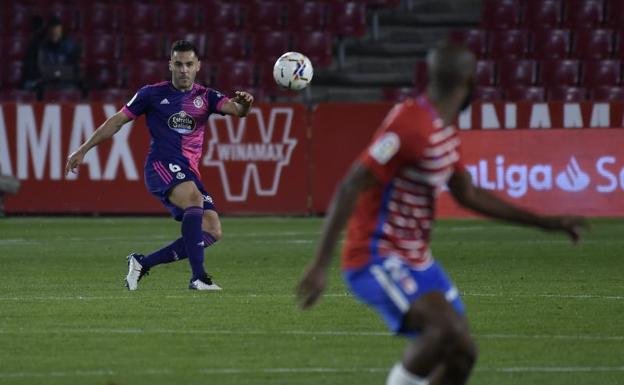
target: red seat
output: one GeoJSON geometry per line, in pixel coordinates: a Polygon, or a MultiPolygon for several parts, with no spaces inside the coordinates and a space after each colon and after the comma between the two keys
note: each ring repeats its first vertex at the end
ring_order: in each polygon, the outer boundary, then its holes
{"type": "Polygon", "coordinates": [[[624,101],[624,87],[603,86],[601,87],[597,87],[592,89],[590,93],[591,100],[596,101],[624,101]]]}
{"type": "Polygon", "coordinates": [[[100,32],[100,31],[109,33],[118,29],[118,22],[117,17],[118,9],[112,4],[93,2],[87,2],[88,5],[82,9],[82,30],[86,33],[100,32]]]}
{"type": "Polygon", "coordinates": [[[571,42],[569,30],[555,29],[557,30],[539,30],[534,32],[534,47],[533,56],[538,59],[558,59],[567,57],[570,51],[571,42]]]}
{"type": "Polygon", "coordinates": [[[542,61],[540,64],[540,83],[546,86],[575,86],[579,84],[580,76],[580,62],[576,60],[567,59],[569,60],[552,60],[542,61]]]}
{"type": "Polygon", "coordinates": [[[37,101],[37,94],[32,91],[13,89],[0,91],[0,102],[5,102],[5,103],[9,102],[18,103],[33,103],[37,101]]]}
{"type": "Polygon", "coordinates": [[[614,46],[614,35],[613,30],[599,29],[576,30],[574,39],[573,52],[575,57],[586,59],[602,59],[609,58],[613,52],[614,46]]]}
{"type": "Polygon", "coordinates": [[[165,32],[191,33],[197,30],[199,26],[199,15],[198,8],[194,2],[188,1],[177,1],[173,2],[165,2],[164,5],[162,21],[165,32]]]}
{"type": "Polygon", "coordinates": [[[610,28],[618,29],[621,28],[624,21],[624,5],[621,0],[606,0],[605,20],[604,24],[610,28]]]}
{"type": "Polygon", "coordinates": [[[476,80],[476,84],[480,86],[491,86],[495,85],[496,81],[496,62],[492,60],[478,60],[476,66],[476,70],[475,74],[476,80]]]}
{"type": "Polygon", "coordinates": [[[521,0],[485,0],[482,9],[481,25],[486,28],[503,29],[514,28],[520,23],[521,17],[521,0]]]}
{"type": "Polygon", "coordinates": [[[121,64],[117,60],[113,61],[92,61],[86,64],[86,75],[85,77],[88,83],[91,88],[101,88],[120,87],[122,84],[122,75],[121,64]]]}
{"type": "Polygon", "coordinates": [[[509,88],[515,86],[527,86],[534,85],[537,80],[537,61],[528,59],[515,60],[504,60],[500,61],[498,66],[499,70],[499,84],[505,88],[509,88]]]}
{"type": "Polygon", "coordinates": [[[248,57],[247,41],[248,39],[245,33],[239,32],[218,31],[209,35],[209,43],[208,56],[214,60],[220,61],[226,59],[236,60],[245,59],[248,57]]]}
{"type": "Polygon", "coordinates": [[[614,49],[613,57],[624,59],[624,31],[617,31],[619,32],[617,36],[615,37],[616,41],[616,43],[614,49]]]}
{"type": "Polygon", "coordinates": [[[547,99],[550,101],[578,102],[586,101],[587,97],[587,91],[585,88],[577,87],[556,86],[548,88],[547,95],[547,99]]]}
{"type": "Polygon", "coordinates": [[[526,25],[533,28],[556,28],[561,25],[563,13],[561,0],[527,0],[525,7],[525,15],[524,20],[526,25]]]}
{"type": "Polygon", "coordinates": [[[293,44],[293,50],[305,54],[310,59],[314,66],[318,68],[325,67],[331,64],[332,58],[332,36],[330,33],[321,31],[302,31],[296,35],[293,44]]]}
{"type": "Polygon", "coordinates": [[[257,31],[255,34],[254,44],[252,52],[257,61],[264,60],[271,62],[275,61],[284,53],[289,51],[290,45],[290,36],[287,32],[279,31],[257,31]]]}
{"type": "Polygon", "coordinates": [[[100,33],[99,34],[86,37],[86,44],[83,45],[83,56],[86,60],[87,63],[98,61],[112,61],[118,58],[120,54],[121,42],[118,35],[100,33]]]}
{"type": "Polygon", "coordinates": [[[2,80],[0,83],[2,84],[2,88],[7,89],[15,89],[20,87],[22,79],[23,71],[23,60],[16,60],[14,61],[9,61],[3,65],[2,80]]]}
{"type": "Polygon", "coordinates": [[[255,69],[253,63],[248,61],[233,61],[231,62],[223,62],[216,65],[217,74],[215,78],[215,88],[229,95],[233,94],[234,91],[239,90],[249,90],[255,86],[255,69]]]}
{"type": "Polygon", "coordinates": [[[418,95],[418,90],[414,87],[387,87],[383,89],[383,97],[385,101],[398,102],[402,102],[408,99],[415,99],[418,95]]]}
{"type": "Polygon", "coordinates": [[[541,102],[545,101],[545,91],[543,87],[538,87],[532,86],[528,87],[522,86],[517,86],[505,90],[506,98],[507,100],[516,101],[522,101],[541,102]]]}
{"type": "Polygon", "coordinates": [[[242,23],[243,8],[241,4],[233,2],[208,1],[203,9],[200,19],[200,25],[210,31],[219,30],[228,30],[233,31],[239,29],[242,23]]]}
{"type": "Polygon", "coordinates": [[[115,103],[119,105],[127,103],[130,97],[128,90],[124,88],[111,88],[107,89],[99,90],[94,90],[90,92],[89,96],[89,100],[93,102],[108,103],[115,103]]]}
{"type": "Polygon", "coordinates": [[[13,35],[13,36],[4,38],[2,43],[4,57],[3,60],[7,60],[11,61],[24,59],[30,43],[31,39],[26,36],[21,36],[13,35]]]}
{"type": "Polygon", "coordinates": [[[329,9],[329,13],[328,28],[334,33],[340,36],[362,37],[366,32],[367,27],[366,20],[366,4],[356,1],[345,1],[343,2],[330,2],[329,9]]]}
{"type": "Polygon", "coordinates": [[[140,33],[147,33],[159,31],[160,10],[159,3],[153,3],[134,1],[127,4],[123,4],[120,8],[120,24],[122,31],[129,34],[140,33]]]}
{"type": "Polygon", "coordinates": [[[47,4],[45,8],[44,15],[45,19],[47,20],[54,17],[60,20],[66,32],[69,31],[78,29],[78,17],[77,8],[70,5],[71,4],[55,2],[57,3],[47,4]]]}
{"type": "Polygon", "coordinates": [[[126,34],[123,40],[124,50],[123,57],[126,61],[131,60],[133,61],[137,59],[148,60],[153,60],[165,57],[164,40],[162,35],[150,33],[142,33],[140,34],[126,34]]]}
{"type": "Polygon", "coordinates": [[[30,34],[33,30],[33,22],[35,17],[39,17],[42,18],[42,11],[37,7],[30,6],[20,2],[14,1],[10,1],[7,7],[3,2],[2,8],[5,9],[2,22],[4,25],[5,32],[15,35],[30,34]]]}
{"type": "Polygon", "coordinates": [[[246,27],[253,29],[254,31],[259,29],[266,30],[282,30],[286,27],[285,4],[279,1],[264,0],[264,1],[252,3],[249,13],[249,16],[246,22],[246,27]]]}
{"type": "Polygon", "coordinates": [[[168,69],[166,63],[161,60],[141,60],[128,67],[127,80],[127,86],[130,91],[133,92],[146,85],[162,82],[168,79],[168,69]]]}
{"type": "Polygon", "coordinates": [[[327,6],[326,3],[315,1],[309,1],[297,2],[293,1],[288,3],[287,10],[287,24],[290,30],[296,31],[307,30],[323,30],[326,25],[327,6]]]}
{"type": "Polygon", "coordinates": [[[196,75],[195,82],[196,82],[205,86],[209,86],[213,84],[214,81],[213,76],[212,67],[207,61],[201,62],[200,69],[196,75]]]}
{"type": "Polygon", "coordinates": [[[529,48],[530,34],[528,30],[518,29],[496,31],[490,34],[490,57],[497,59],[519,59],[527,56],[529,52],[529,48]]]}
{"type": "Polygon", "coordinates": [[[487,87],[476,87],[474,97],[475,100],[479,101],[488,102],[499,101],[504,99],[503,92],[501,88],[497,87],[485,86],[487,87]]]}
{"type": "Polygon", "coordinates": [[[79,103],[82,99],[82,91],[75,89],[46,89],[43,94],[43,102],[60,103],[79,103]]]}
{"type": "Polygon", "coordinates": [[[487,41],[488,35],[487,30],[473,29],[471,30],[453,31],[450,35],[451,40],[457,43],[462,44],[472,52],[478,57],[484,57],[487,53],[487,41]]]}
{"type": "Polygon", "coordinates": [[[602,24],[604,15],[604,5],[602,0],[566,0],[564,12],[564,25],[569,28],[596,28],[602,24]]]}
{"type": "Polygon", "coordinates": [[[600,60],[598,61],[586,61],[583,65],[583,84],[588,87],[607,86],[613,86],[620,85],[622,80],[622,62],[619,60],[600,60]]]}
{"type": "Polygon", "coordinates": [[[274,80],[273,75],[273,66],[269,63],[262,63],[259,68],[259,84],[262,90],[263,94],[267,97],[271,97],[284,96],[290,94],[285,89],[280,88],[274,80]]]}

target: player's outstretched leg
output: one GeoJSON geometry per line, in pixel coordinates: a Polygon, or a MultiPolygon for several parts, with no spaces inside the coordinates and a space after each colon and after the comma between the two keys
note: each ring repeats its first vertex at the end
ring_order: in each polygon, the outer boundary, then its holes
{"type": "Polygon", "coordinates": [[[386,385],[430,385],[445,384],[458,385],[466,383],[476,359],[476,347],[469,333],[465,318],[456,313],[451,304],[447,302],[443,294],[438,292],[434,292],[425,295],[411,305],[410,309],[405,317],[405,326],[410,330],[422,332],[405,350],[402,362],[396,364],[389,374],[386,385]]]}
{"type": "Polygon", "coordinates": [[[145,256],[137,253],[133,253],[127,256],[128,268],[128,272],[125,280],[126,286],[129,290],[133,291],[138,289],[138,283],[142,277],[149,274],[149,267],[145,266],[141,263],[145,256]]]}

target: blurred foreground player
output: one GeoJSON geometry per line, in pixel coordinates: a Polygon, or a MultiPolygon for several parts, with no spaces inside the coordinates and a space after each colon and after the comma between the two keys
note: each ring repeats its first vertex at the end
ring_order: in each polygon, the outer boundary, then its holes
{"type": "Polygon", "coordinates": [[[181,237],[165,247],[146,256],[135,253],[128,256],[128,273],[125,281],[129,290],[137,290],[139,281],[153,266],[188,258],[193,272],[189,288],[195,290],[221,290],[204,270],[204,249],[218,241],[221,236],[221,224],[213,201],[201,182],[198,164],[201,157],[205,126],[211,113],[243,117],[247,115],[253,102],[253,97],[249,93],[237,91],[235,97],[230,99],[219,92],[193,83],[201,64],[196,47],[188,41],[177,41],[172,46],[169,67],[172,74],[171,81],[144,86],[121,110],[110,118],[76,151],[69,156],[66,167],[66,173],[75,172],[89,150],[103,141],[113,136],[126,123],[142,114],[146,114],[147,125],[152,139],[144,171],[145,183],[149,191],[159,199],[177,221],[181,221],[181,237]]]}
{"type": "Polygon", "coordinates": [[[575,217],[544,217],[513,207],[486,191],[473,186],[470,175],[461,164],[457,129],[452,125],[461,110],[469,105],[474,83],[475,58],[462,47],[447,44],[432,50],[427,57],[429,80],[426,93],[414,100],[409,100],[394,107],[388,114],[369,146],[360,156],[339,186],[327,214],[316,256],[298,286],[299,301],[303,308],[310,308],[319,298],[326,285],[327,270],[342,229],[350,216],[342,259],[343,277],[354,295],[377,311],[393,332],[413,338],[405,350],[402,360],[391,369],[386,385],[465,384],[477,357],[475,345],[470,335],[464,308],[457,289],[433,257],[428,246],[434,215],[435,197],[446,183],[458,203],[479,213],[508,221],[566,233],[576,242],[585,220],[575,217]]]}

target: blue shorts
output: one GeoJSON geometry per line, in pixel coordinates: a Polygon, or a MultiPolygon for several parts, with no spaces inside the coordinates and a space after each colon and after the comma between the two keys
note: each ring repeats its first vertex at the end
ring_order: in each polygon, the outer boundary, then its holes
{"type": "Polygon", "coordinates": [[[148,159],[145,166],[144,173],[144,178],[147,189],[150,193],[158,198],[164,206],[168,209],[175,220],[181,221],[183,216],[184,211],[170,202],[168,198],[169,192],[177,185],[184,182],[190,181],[194,182],[204,198],[204,202],[203,206],[204,210],[212,210],[216,211],[216,207],[210,194],[205,189],[203,185],[197,176],[191,169],[162,160],[152,160],[148,159]]]}
{"type": "Polygon", "coordinates": [[[445,273],[440,265],[435,261],[426,270],[417,270],[404,263],[400,258],[389,257],[379,261],[373,262],[358,270],[348,270],[343,272],[343,276],[352,293],[361,301],[375,309],[382,317],[392,332],[413,337],[417,333],[403,329],[403,320],[412,303],[425,294],[436,291],[443,293],[447,300],[460,315],[465,315],[465,307],[459,296],[458,291],[452,282],[445,273]]]}

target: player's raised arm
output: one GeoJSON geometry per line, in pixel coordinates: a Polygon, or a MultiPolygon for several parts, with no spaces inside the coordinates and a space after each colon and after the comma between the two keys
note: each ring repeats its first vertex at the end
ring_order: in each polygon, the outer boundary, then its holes
{"type": "Polygon", "coordinates": [[[579,240],[580,236],[580,231],[588,226],[585,218],[572,216],[541,216],[526,210],[517,207],[502,200],[486,190],[473,186],[470,173],[463,171],[453,173],[448,185],[450,190],[455,199],[462,205],[479,213],[495,218],[519,224],[536,226],[545,230],[561,231],[565,233],[575,242],[579,240]]]}
{"type": "Polygon", "coordinates": [[[235,116],[240,117],[245,117],[250,110],[254,100],[254,97],[250,93],[242,91],[235,91],[235,97],[224,103],[221,108],[221,112],[226,114],[235,116]]]}
{"type": "Polygon", "coordinates": [[[120,130],[122,126],[131,120],[126,114],[120,111],[109,118],[97,129],[93,133],[81,146],[68,157],[65,169],[66,176],[70,171],[77,174],[77,168],[83,161],[85,155],[91,148],[98,145],[98,144],[111,137],[120,130]]]}
{"type": "Polygon", "coordinates": [[[336,245],[340,237],[340,234],[352,212],[360,192],[377,183],[375,176],[365,167],[358,162],[352,168],[347,175],[340,183],[333,197],[324,222],[315,258],[306,271],[297,288],[298,301],[303,309],[309,308],[319,299],[326,284],[326,273],[333,256],[336,245]]]}

